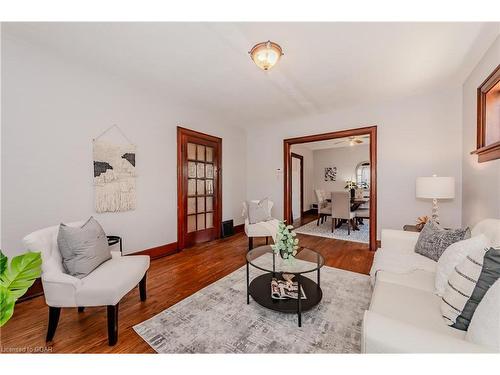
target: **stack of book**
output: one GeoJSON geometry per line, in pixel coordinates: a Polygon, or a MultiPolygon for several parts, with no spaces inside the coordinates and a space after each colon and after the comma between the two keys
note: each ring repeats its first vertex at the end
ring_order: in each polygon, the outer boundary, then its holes
{"type": "MultiPolygon", "coordinates": [[[[286,280],[276,278],[272,278],[271,285],[271,295],[273,299],[298,299],[298,282],[292,282],[290,278],[286,280]]],[[[306,299],[306,295],[301,285],[301,299],[306,299]]]]}

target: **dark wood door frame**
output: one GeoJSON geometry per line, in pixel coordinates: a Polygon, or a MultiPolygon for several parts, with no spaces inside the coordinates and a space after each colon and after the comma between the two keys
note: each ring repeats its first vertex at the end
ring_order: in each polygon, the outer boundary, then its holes
{"type": "Polygon", "coordinates": [[[308,143],[317,141],[321,141],[352,136],[369,135],[370,139],[370,229],[369,242],[370,250],[375,251],[377,248],[376,233],[377,235],[377,126],[370,126],[360,128],[350,129],[320,134],[284,139],[284,218],[288,223],[292,223],[291,212],[291,146],[294,144],[308,143]]]}
{"type": "Polygon", "coordinates": [[[303,167],[304,160],[303,156],[295,153],[291,152],[291,156],[292,158],[296,158],[300,160],[300,216],[302,217],[305,210],[304,209],[304,190],[303,186],[304,180],[304,165],[303,167]]]}
{"type": "Polygon", "coordinates": [[[183,193],[188,189],[185,189],[184,175],[187,173],[187,167],[183,162],[183,157],[187,150],[183,145],[183,137],[192,137],[199,138],[216,143],[218,146],[218,151],[215,159],[217,166],[214,170],[214,176],[217,175],[217,183],[214,187],[216,190],[214,206],[214,213],[213,220],[214,230],[216,234],[216,238],[220,238],[221,234],[222,216],[222,138],[210,135],[178,126],[177,129],[177,205],[178,209],[177,218],[177,246],[179,251],[186,247],[187,217],[187,194],[183,193]]]}

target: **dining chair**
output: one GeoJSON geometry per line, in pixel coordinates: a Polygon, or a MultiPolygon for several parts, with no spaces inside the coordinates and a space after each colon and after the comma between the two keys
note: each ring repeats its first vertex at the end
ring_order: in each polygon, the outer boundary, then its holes
{"type": "Polygon", "coordinates": [[[351,225],[353,225],[352,221],[356,216],[355,212],[351,211],[351,199],[349,191],[333,191],[332,194],[332,208],[331,212],[332,218],[332,234],[334,231],[336,220],[347,220],[348,228],[348,236],[350,233],[351,225]]]}
{"type": "Polygon", "coordinates": [[[320,222],[324,222],[325,218],[331,215],[332,211],[331,210],[331,203],[327,202],[326,197],[326,195],[324,191],[320,189],[315,189],[314,191],[316,196],[316,200],[318,211],[317,226],[319,226],[320,222]]]}

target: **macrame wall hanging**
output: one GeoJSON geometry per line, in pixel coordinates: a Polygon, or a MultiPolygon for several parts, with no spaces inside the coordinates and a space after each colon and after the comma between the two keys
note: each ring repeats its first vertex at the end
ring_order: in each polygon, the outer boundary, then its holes
{"type": "Polygon", "coordinates": [[[108,212],[116,212],[132,210],[136,209],[136,174],[135,170],[136,162],[136,147],[117,125],[112,125],[93,140],[94,188],[95,186],[95,209],[97,213],[108,212]],[[128,144],[122,145],[116,144],[100,139],[100,138],[114,128],[119,131],[128,144]]]}

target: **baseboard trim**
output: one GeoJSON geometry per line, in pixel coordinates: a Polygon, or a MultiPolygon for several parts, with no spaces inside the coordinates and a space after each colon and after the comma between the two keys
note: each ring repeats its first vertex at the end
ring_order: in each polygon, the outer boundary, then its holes
{"type": "Polygon", "coordinates": [[[305,211],[301,214],[304,215],[313,214],[317,214],[317,209],[310,209],[305,211]]]}
{"type": "Polygon", "coordinates": [[[240,224],[235,226],[234,227],[234,234],[241,233],[245,232],[244,231],[244,224],[240,224]]]}
{"type": "Polygon", "coordinates": [[[21,302],[32,299],[33,298],[41,296],[44,294],[42,285],[41,278],[37,278],[30,288],[28,288],[27,292],[22,296],[19,298],[17,302],[21,302]]]}
{"type": "Polygon", "coordinates": [[[174,254],[178,252],[179,252],[178,246],[177,242],[167,244],[137,252],[128,254],[125,255],[149,255],[151,259],[157,259],[166,256],[174,254]]]}

